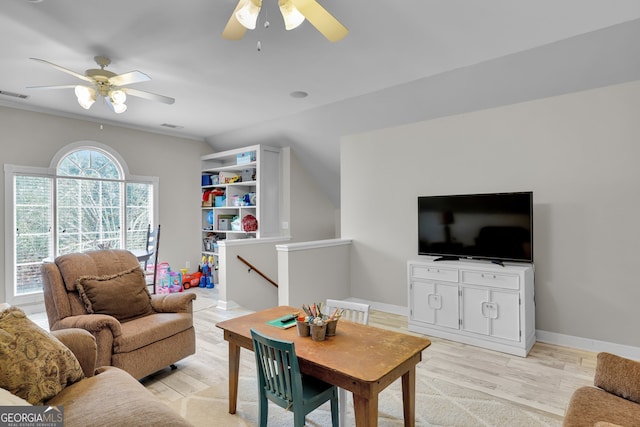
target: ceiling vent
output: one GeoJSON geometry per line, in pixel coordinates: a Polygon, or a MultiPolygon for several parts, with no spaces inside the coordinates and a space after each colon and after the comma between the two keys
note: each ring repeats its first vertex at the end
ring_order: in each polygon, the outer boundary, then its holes
{"type": "Polygon", "coordinates": [[[170,124],[166,123],[164,123],[159,126],[170,128],[173,129],[182,129],[183,127],[184,126],[170,124]]]}
{"type": "Polygon", "coordinates": [[[22,99],[26,99],[30,96],[26,95],[17,93],[1,90],[0,91],[0,95],[12,97],[22,99]]]}

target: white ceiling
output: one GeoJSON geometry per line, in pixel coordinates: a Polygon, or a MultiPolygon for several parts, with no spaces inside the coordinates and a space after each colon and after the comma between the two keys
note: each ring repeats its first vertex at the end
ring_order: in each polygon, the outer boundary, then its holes
{"type": "Polygon", "coordinates": [[[294,31],[284,31],[276,0],[264,0],[260,23],[267,17],[271,27],[258,26],[240,41],[227,41],[220,35],[238,0],[81,0],[2,0],[0,15],[0,90],[28,95],[25,101],[0,95],[0,105],[28,109],[207,141],[216,150],[260,142],[293,147],[334,203],[339,206],[339,137],[350,133],[636,79],[640,79],[638,47],[640,0],[407,0],[403,1],[323,0],[318,1],[351,31],[344,40],[331,44],[307,22],[294,31]],[[96,67],[93,56],[105,55],[113,61],[107,69],[119,74],[137,69],[151,76],[152,80],[131,87],[176,98],[172,106],[129,96],[127,112],[117,116],[99,101],[88,111],[78,105],[72,90],[38,91],[27,86],[81,84],[81,80],[28,58],[41,58],[77,72],[96,67]],[[307,91],[310,96],[300,99],[289,96],[292,91],[307,91]],[[160,124],[178,125],[182,128],[173,130],[160,124]],[[263,50],[255,49],[259,40],[263,50]]]}

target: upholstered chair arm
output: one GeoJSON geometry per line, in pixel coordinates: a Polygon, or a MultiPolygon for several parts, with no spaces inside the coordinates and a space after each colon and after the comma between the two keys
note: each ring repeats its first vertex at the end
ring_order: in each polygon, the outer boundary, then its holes
{"type": "Polygon", "coordinates": [[[114,338],[118,337],[122,334],[120,322],[112,316],[100,314],[90,314],[84,315],[71,316],[61,319],[53,325],[52,330],[75,328],[85,329],[94,335],[99,332],[105,329],[109,329],[114,338]]]}
{"type": "Polygon", "coordinates": [[[74,328],[52,331],[51,334],[59,340],[68,348],[72,351],[82,367],[85,377],[90,377],[94,375],[97,352],[96,341],[93,335],[84,329],[74,328]]]}
{"type": "Polygon", "coordinates": [[[95,337],[97,348],[96,367],[111,365],[111,357],[114,344],[122,335],[122,331],[121,326],[118,320],[112,316],[100,314],[91,314],[85,315],[70,316],[62,319],[56,322],[51,329],[56,330],[70,328],[80,328],[88,331],[95,337]]]}
{"type": "Polygon", "coordinates": [[[612,354],[603,352],[598,354],[597,359],[596,371],[594,379],[594,385],[608,392],[640,404],[640,362],[625,358],[612,354]]]}
{"type": "Polygon", "coordinates": [[[157,312],[173,313],[184,312],[193,312],[193,306],[192,301],[196,299],[196,294],[188,292],[184,293],[156,294],[151,296],[151,302],[153,309],[157,312]]]}

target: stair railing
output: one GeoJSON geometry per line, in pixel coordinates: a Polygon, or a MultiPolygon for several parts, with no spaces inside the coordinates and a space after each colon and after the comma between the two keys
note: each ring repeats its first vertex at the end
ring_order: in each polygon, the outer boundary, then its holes
{"type": "Polygon", "coordinates": [[[272,280],[263,273],[258,269],[241,256],[237,255],[238,259],[249,267],[248,271],[249,273],[253,270],[254,271],[270,283],[277,288],[278,288],[278,284],[274,281],[272,280]]]}

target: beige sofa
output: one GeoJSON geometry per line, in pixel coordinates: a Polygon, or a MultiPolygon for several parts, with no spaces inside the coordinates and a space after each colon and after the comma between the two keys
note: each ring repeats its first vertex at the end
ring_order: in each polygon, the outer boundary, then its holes
{"type": "MultiPolygon", "coordinates": [[[[2,335],[0,342],[0,387],[0,406],[18,406],[38,405],[42,410],[50,406],[63,407],[63,419],[65,427],[140,426],[187,426],[191,425],[145,388],[135,379],[123,370],[113,367],[102,367],[95,370],[96,350],[95,338],[87,331],[80,329],[67,329],[48,333],[29,320],[20,309],[10,308],[5,305],[0,306],[0,328],[2,335]]],[[[3,412],[9,412],[11,408],[5,407],[3,412]]]]}
{"type": "Polygon", "coordinates": [[[147,290],[143,272],[136,257],[126,250],[101,250],[59,256],[53,261],[42,264],[45,304],[50,330],[54,331],[69,328],[79,328],[87,330],[95,337],[97,345],[97,366],[114,366],[125,370],[135,378],[140,379],[195,353],[195,335],[192,302],[197,296],[190,292],[150,296],[147,290]]]}
{"type": "Polygon", "coordinates": [[[640,362],[624,358],[608,353],[598,353],[594,382],[595,387],[582,387],[575,391],[568,406],[564,420],[564,427],[595,426],[597,427],[614,426],[634,427],[640,425],[640,362]]]}

